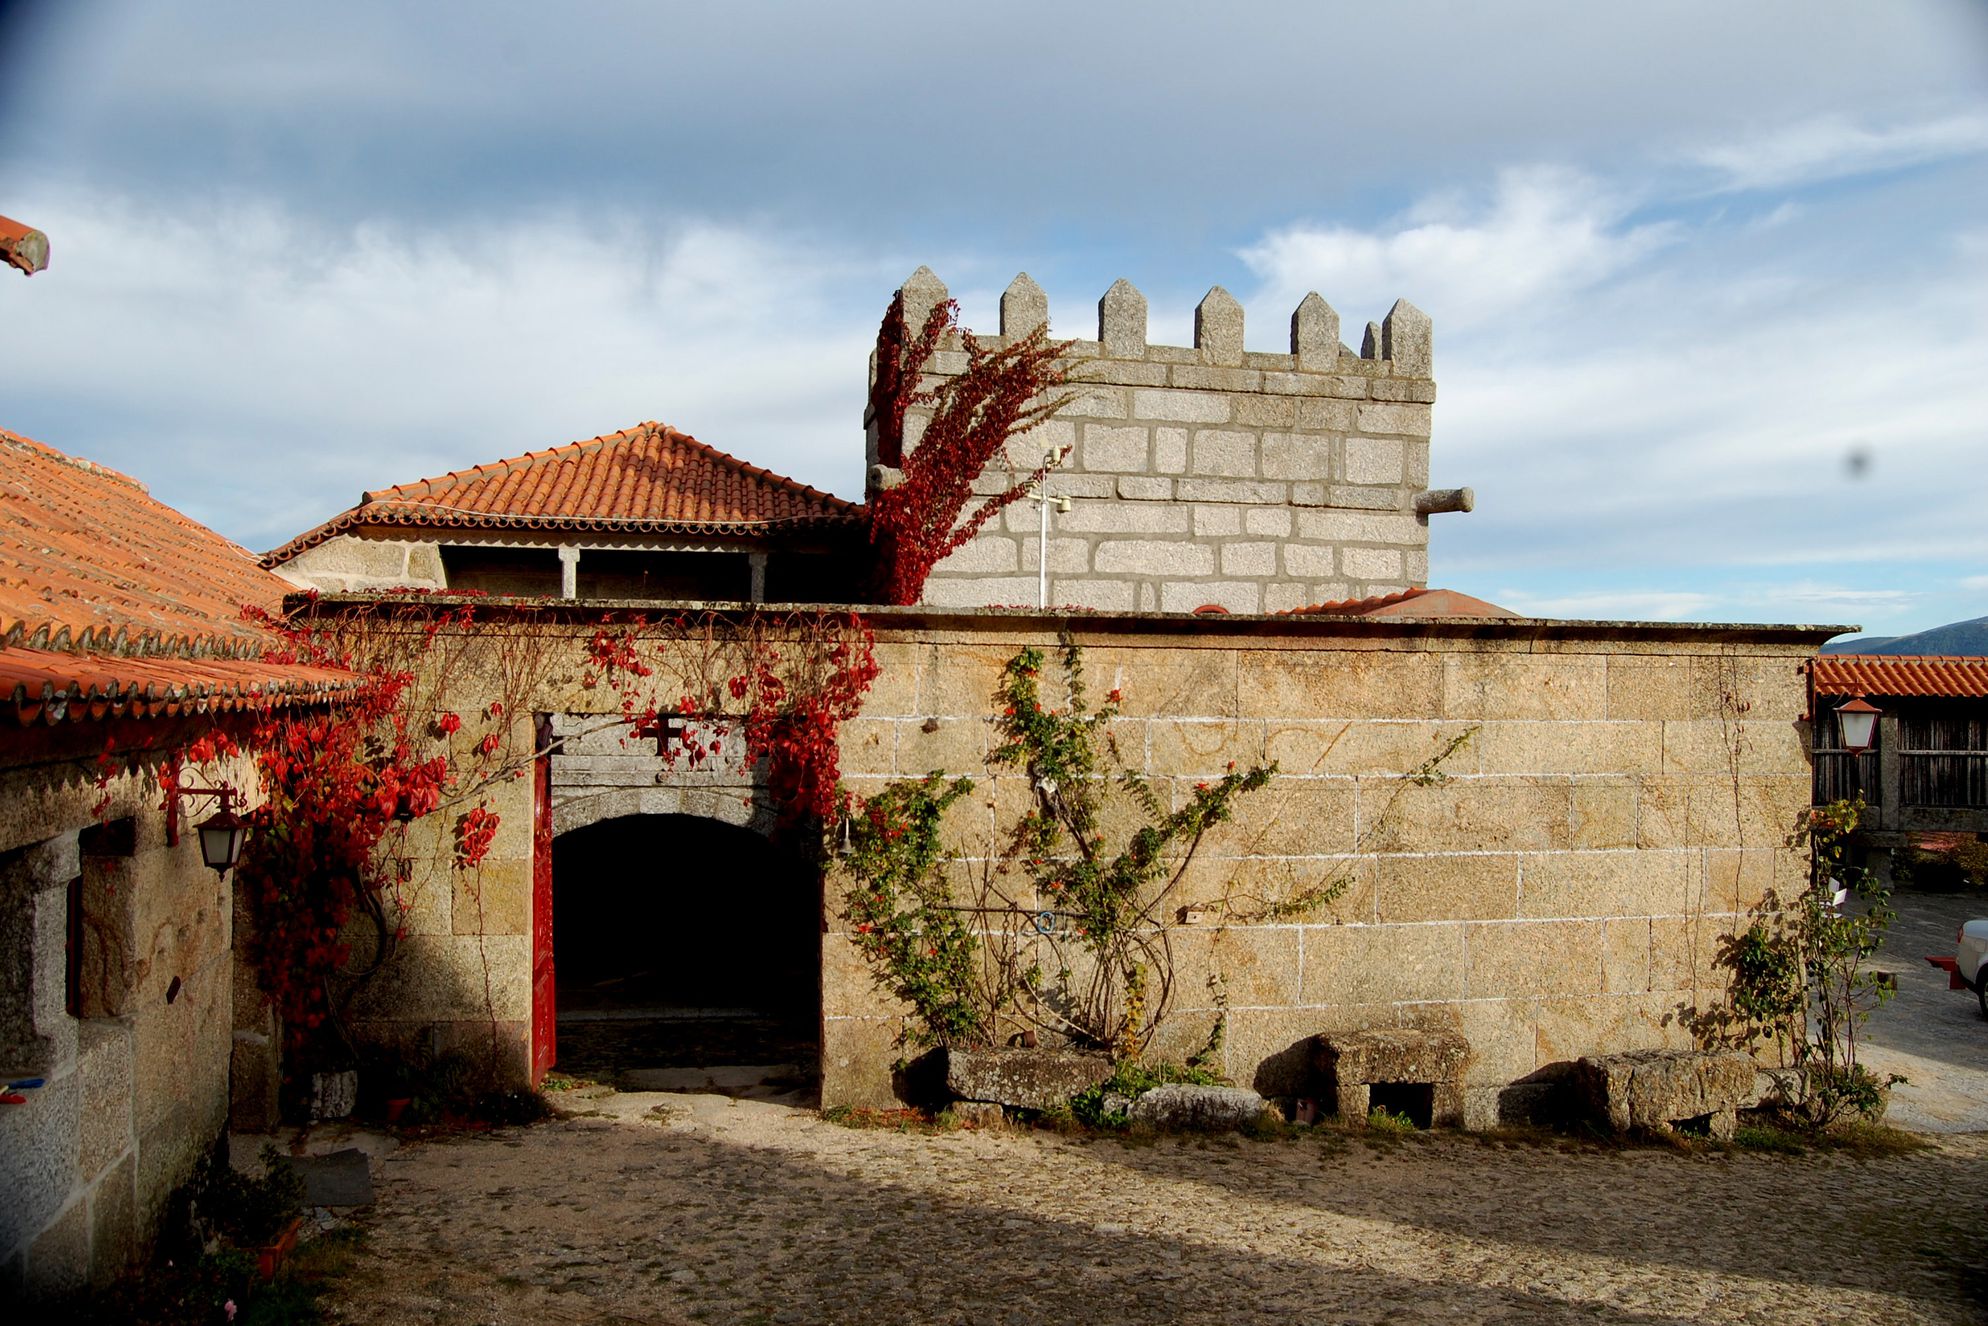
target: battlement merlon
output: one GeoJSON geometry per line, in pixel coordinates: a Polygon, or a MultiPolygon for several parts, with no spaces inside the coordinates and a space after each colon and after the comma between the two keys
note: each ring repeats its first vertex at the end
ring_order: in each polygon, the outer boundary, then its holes
{"type": "MultiPolygon", "coordinates": [[[[1427,315],[1406,300],[1398,300],[1380,324],[1369,324],[1369,334],[1358,354],[1340,341],[1340,316],[1317,292],[1307,294],[1290,316],[1290,353],[1244,350],[1244,309],[1222,286],[1212,287],[1196,309],[1193,347],[1154,345],[1147,340],[1147,301],[1137,288],[1121,278],[1099,300],[1096,339],[1070,340],[1066,356],[1083,362],[1084,381],[1115,385],[1188,388],[1430,404],[1435,400],[1432,372],[1432,325],[1427,315]]],[[[1000,297],[1000,333],[983,339],[997,346],[1049,321],[1048,300],[1038,283],[1022,272],[1000,297]]],[[[947,285],[922,265],[901,287],[906,328],[919,329],[932,308],[950,297],[947,285]]],[[[940,350],[927,367],[939,375],[959,371],[964,361],[958,351],[940,350]]]]}

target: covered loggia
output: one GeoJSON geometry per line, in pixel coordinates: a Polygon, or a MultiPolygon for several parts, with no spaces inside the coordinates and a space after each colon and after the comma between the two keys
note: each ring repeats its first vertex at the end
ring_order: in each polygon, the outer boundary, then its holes
{"type": "Polygon", "coordinates": [[[820,876],[800,859],[751,829],[691,814],[630,814],[570,829],[553,838],[552,939],[557,1015],[556,1068],[565,1073],[634,1089],[717,1089],[758,1093],[811,1086],[819,1056],[820,876]]]}

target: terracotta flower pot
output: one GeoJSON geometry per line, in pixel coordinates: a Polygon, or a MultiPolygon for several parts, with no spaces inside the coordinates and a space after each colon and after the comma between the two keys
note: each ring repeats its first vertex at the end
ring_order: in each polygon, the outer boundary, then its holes
{"type": "Polygon", "coordinates": [[[257,1250],[257,1267],[260,1278],[265,1281],[272,1281],[284,1261],[296,1245],[303,1220],[301,1215],[292,1218],[275,1239],[257,1250]]]}

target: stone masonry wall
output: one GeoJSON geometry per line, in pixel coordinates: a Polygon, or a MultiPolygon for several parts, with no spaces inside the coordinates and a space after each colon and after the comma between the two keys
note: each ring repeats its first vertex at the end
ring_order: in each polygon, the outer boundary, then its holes
{"type": "MultiPolygon", "coordinates": [[[[46,1079],[22,1104],[0,1108],[0,1301],[59,1293],[112,1280],[147,1252],[168,1198],[215,1145],[228,1121],[232,987],[231,886],[202,865],[194,832],[167,846],[154,768],[96,787],[89,758],[0,770],[0,1019],[0,1074],[46,1079]],[[80,1005],[73,1015],[65,1003],[69,885],[80,878],[83,929],[80,1005]]],[[[79,752],[102,751],[105,733],[79,724],[79,752]]],[[[235,786],[254,786],[251,770],[241,763],[220,773],[235,786]]],[[[194,819],[213,803],[193,801],[194,819]]]]}
{"type": "MultiPolygon", "coordinates": [[[[1416,507],[1428,481],[1433,384],[1430,320],[1404,300],[1367,332],[1358,355],[1341,344],[1339,315],[1313,293],[1292,314],[1290,354],[1246,351],[1242,306],[1217,286],[1197,308],[1194,348],[1149,345],[1145,299],[1122,280],[1100,300],[1097,340],[1073,340],[1066,352],[1080,380],[1058,417],[1009,443],[1008,467],[992,466],[978,487],[982,494],[1002,491],[1040,466],[1046,452],[1068,451],[1044,485],[1051,498],[1070,498],[1070,511],[1050,513],[1048,604],[1109,610],[1189,611],[1210,603],[1238,613],[1266,612],[1426,585],[1428,520],[1416,507]]],[[[932,572],[924,601],[944,607],[1037,604],[1042,517],[1033,500],[1016,502],[932,572]]],[[[1017,337],[1048,320],[1047,300],[1029,276],[1020,275],[1001,300],[1001,337],[1017,337]]],[[[906,321],[914,331],[948,291],[923,267],[903,287],[906,321]]],[[[896,472],[879,466],[877,424],[868,419],[870,490],[892,483],[896,472]]],[[[965,353],[954,348],[937,353],[930,368],[939,376],[962,370],[965,353]]],[[[906,423],[905,450],[912,450],[930,415],[915,408],[906,423]]]]}
{"type": "MultiPolygon", "coordinates": [[[[1717,945],[1772,888],[1798,884],[1802,862],[1783,843],[1809,792],[1801,666],[1823,633],[1532,623],[1469,627],[1433,622],[1364,629],[1317,619],[1288,625],[1201,619],[1193,625],[1072,621],[1093,693],[1120,686],[1126,703],[1112,734],[1129,761],[1174,801],[1234,762],[1278,761],[1280,774],[1202,845],[1182,901],[1236,891],[1270,901],[1333,877],[1349,880],[1338,902],[1301,921],[1176,930],[1175,1012],[1151,1052],[1178,1060],[1202,1045],[1226,999],[1225,1074],[1269,1094],[1312,1094],[1304,1048],[1320,1032],[1394,1026],[1451,1027],[1470,1040],[1470,1121],[1479,1125],[1533,1109],[1572,1060],[1589,1053],[1690,1044],[1689,1016],[1723,998],[1717,945]],[[1405,777],[1458,738],[1466,740],[1430,779],[1405,777]]],[[[981,789],[948,820],[949,842],[972,870],[1013,823],[1025,793],[1013,772],[985,776],[998,669],[1025,643],[1053,649],[1055,637],[1023,620],[956,620],[887,635],[878,686],[843,740],[845,777],[858,793],[935,769],[976,775],[981,789]]],[[[823,1102],[887,1105],[902,1015],[882,998],[834,916],[824,943],[823,1102]]]]}
{"type": "Polygon", "coordinates": [[[342,533],[300,553],[271,570],[302,588],[328,593],[344,593],[407,587],[442,591],[447,586],[438,543],[431,541],[364,537],[342,533]]]}
{"type": "MultiPolygon", "coordinates": [[[[1582,1054],[1689,1043],[1688,1016],[1723,997],[1716,946],[1772,888],[1798,883],[1802,865],[1783,840],[1810,793],[1801,667],[1829,630],[1496,621],[1133,617],[1068,618],[1094,689],[1125,692],[1114,739],[1165,798],[1238,764],[1275,759],[1281,773],[1205,843],[1184,892],[1198,898],[1230,888],[1271,901],[1332,877],[1349,881],[1336,903],[1298,922],[1179,930],[1175,1012],[1153,1052],[1177,1059],[1201,1045],[1226,1000],[1225,1073],[1275,1095],[1305,1091],[1304,1045],[1321,1031],[1388,1026],[1450,1026],[1469,1038],[1472,1120],[1522,1113],[1582,1054]],[[1430,778],[1407,777],[1458,737],[1466,739],[1430,778]]],[[[982,788],[948,820],[949,844],[973,867],[1012,824],[1024,796],[1016,775],[987,771],[995,678],[1022,645],[1055,648],[1058,621],[1032,614],[872,610],[881,675],[842,737],[844,779],[858,794],[937,769],[974,775],[982,788]]],[[[530,1018],[531,792],[527,781],[497,789],[504,825],[479,877],[452,876],[446,867],[446,825],[419,823],[407,948],[367,1001],[381,1031],[434,1025],[466,1050],[489,1045],[494,1017],[509,1072],[522,1065],[530,1018]]],[[[824,1104],[887,1104],[904,1013],[878,994],[835,914],[842,884],[831,876],[822,947],[824,1104]]],[[[686,810],[718,790],[641,763],[626,811],[686,810]]],[[[612,708],[613,697],[577,685],[579,643],[594,628],[576,622],[574,666],[554,668],[538,703],[562,715],[612,708]]],[[[464,709],[480,703],[472,683],[451,699],[464,709]]]]}

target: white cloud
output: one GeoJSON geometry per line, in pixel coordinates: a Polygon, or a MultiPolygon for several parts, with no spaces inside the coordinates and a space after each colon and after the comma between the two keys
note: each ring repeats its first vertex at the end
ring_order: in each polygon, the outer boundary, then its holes
{"type": "Polygon", "coordinates": [[[650,225],[542,214],[467,228],[327,227],[263,203],[179,207],[163,216],[116,197],[83,194],[38,205],[36,221],[58,238],[51,271],[7,292],[14,307],[0,330],[0,399],[34,400],[47,442],[146,477],[162,498],[255,547],[269,546],[344,508],[366,489],[659,418],[752,461],[849,495],[860,495],[864,366],[876,320],[900,272],[786,233],[693,220],[650,225]]]}
{"type": "Polygon", "coordinates": [[[1672,621],[1703,619],[1706,610],[1719,601],[1712,595],[1689,590],[1656,591],[1612,590],[1540,595],[1515,586],[1498,592],[1496,602],[1526,616],[1587,620],[1649,620],[1672,621]]]}
{"type": "MultiPolygon", "coordinates": [[[[1670,224],[1628,224],[1629,202],[1591,177],[1566,170],[1542,167],[1501,171],[1492,197],[1478,208],[1452,197],[1425,200],[1397,225],[1371,230],[1301,223],[1273,231],[1238,254],[1260,281],[1259,296],[1286,309],[1315,289],[1352,321],[1353,311],[1385,308],[1402,295],[1426,310],[1438,310],[1444,328],[1467,329],[1516,313],[1540,314],[1546,305],[1623,273],[1676,238],[1670,224]]],[[[1357,344],[1357,322],[1345,334],[1357,344]]]]}
{"type": "MultiPolygon", "coordinates": [[[[1826,606],[1850,609],[1896,609],[1924,596],[1917,591],[1897,589],[1867,589],[1810,582],[1798,582],[1776,586],[1771,592],[1773,598],[1810,606],[1826,606]]],[[[1756,597],[1766,596],[1757,591],[1756,597]]]]}
{"type": "Polygon", "coordinates": [[[1720,191],[1741,191],[1793,187],[1988,151],[1988,113],[1961,114],[1884,128],[1870,128],[1840,116],[1817,117],[1769,132],[1704,148],[1687,155],[1692,163],[1718,172],[1720,191]]]}
{"type": "Polygon", "coordinates": [[[1971,591],[1988,592],[1988,575],[1972,575],[1961,578],[1958,583],[1960,588],[1971,591]]]}

